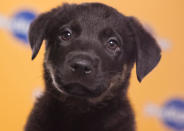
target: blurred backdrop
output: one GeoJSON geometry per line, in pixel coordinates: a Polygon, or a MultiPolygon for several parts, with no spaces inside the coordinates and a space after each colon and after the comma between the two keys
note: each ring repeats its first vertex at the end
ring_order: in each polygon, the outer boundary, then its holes
{"type": "Polygon", "coordinates": [[[184,131],[184,57],[184,1],[182,0],[99,0],[95,1],[83,0],[21,0],[2,0],[0,6],[0,131],[22,131],[28,116],[37,97],[42,93],[44,86],[42,76],[42,66],[44,49],[44,45],[35,61],[31,61],[31,52],[27,38],[27,32],[31,21],[39,14],[57,6],[62,5],[63,2],[73,3],[90,2],[101,2],[110,5],[127,15],[139,18],[146,28],[155,35],[163,51],[161,61],[157,67],[139,84],[136,78],[135,69],[132,72],[131,83],[129,89],[129,97],[136,114],[137,128],[138,131],[184,131]]]}

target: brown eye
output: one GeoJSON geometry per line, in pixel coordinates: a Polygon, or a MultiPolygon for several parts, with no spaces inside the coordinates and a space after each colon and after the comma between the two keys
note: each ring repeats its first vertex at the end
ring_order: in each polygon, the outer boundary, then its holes
{"type": "Polygon", "coordinates": [[[107,42],[107,48],[111,50],[117,50],[115,49],[119,48],[119,46],[117,40],[111,39],[107,42]]]}
{"type": "Polygon", "coordinates": [[[61,33],[60,38],[65,41],[70,40],[72,35],[73,34],[69,31],[65,31],[61,33]]]}

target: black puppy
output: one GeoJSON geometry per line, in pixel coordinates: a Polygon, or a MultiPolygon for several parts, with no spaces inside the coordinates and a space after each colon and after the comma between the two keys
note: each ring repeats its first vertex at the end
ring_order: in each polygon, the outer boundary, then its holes
{"type": "Polygon", "coordinates": [[[131,70],[135,62],[136,64],[137,79],[140,81],[156,66],[159,61],[161,56],[160,53],[161,51],[155,40],[141,25],[135,18],[125,16],[114,9],[108,6],[98,3],[87,3],[83,4],[65,4],[61,7],[56,8],[46,13],[40,15],[30,26],[29,36],[31,47],[33,52],[32,59],[34,59],[39,51],[43,40],[46,40],[46,49],[44,63],[44,76],[46,89],[42,97],[36,103],[25,127],[25,131],[134,131],[135,127],[134,116],[131,107],[127,98],[127,89],[131,70]]]}

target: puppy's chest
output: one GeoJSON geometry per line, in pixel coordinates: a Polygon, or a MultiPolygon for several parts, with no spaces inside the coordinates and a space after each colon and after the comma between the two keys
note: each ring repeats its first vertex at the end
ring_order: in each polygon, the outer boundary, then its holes
{"type": "Polygon", "coordinates": [[[53,126],[49,128],[54,129],[53,131],[100,131],[104,130],[104,124],[105,124],[102,119],[101,119],[97,116],[89,116],[83,115],[79,116],[63,114],[60,118],[61,119],[56,119],[49,122],[54,123],[50,125],[53,126]]]}

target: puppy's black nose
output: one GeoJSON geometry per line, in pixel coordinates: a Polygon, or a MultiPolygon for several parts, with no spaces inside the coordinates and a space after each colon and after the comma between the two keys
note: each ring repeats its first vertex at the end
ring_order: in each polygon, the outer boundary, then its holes
{"type": "Polygon", "coordinates": [[[73,73],[77,73],[86,74],[86,75],[91,74],[93,70],[92,67],[91,63],[87,60],[76,60],[70,63],[70,68],[73,73]]]}

